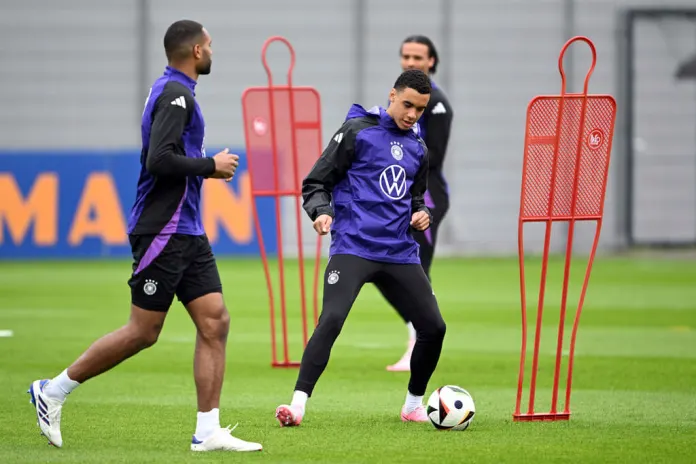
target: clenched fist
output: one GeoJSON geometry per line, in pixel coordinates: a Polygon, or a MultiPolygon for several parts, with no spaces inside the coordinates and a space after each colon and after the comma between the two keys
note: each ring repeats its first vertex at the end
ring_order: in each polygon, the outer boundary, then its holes
{"type": "Polygon", "coordinates": [[[424,211],[419,211],[414,213],[413,213],[410,225],[417,230],[422,231],[428,228],[430,224],[430,216],[424,211]]]}
{"type": "Polygon", "coordinates": [[[321,214],[323,215],[318,216],[314,222],[313,225],[314,230],[320,235],[325,235],[329,233],[332,222],[332,217],[326,214],[321,214]]]}
{"type": "Polygon", "coordinates": [[[213,178],[224,179],[228,182],[231,180],[239,164],[238,161],[240,156],[233,154],[229,154],[229,150],[225,149],[212,157],[215,162],[215,172],[209,177],[213,178]]]}

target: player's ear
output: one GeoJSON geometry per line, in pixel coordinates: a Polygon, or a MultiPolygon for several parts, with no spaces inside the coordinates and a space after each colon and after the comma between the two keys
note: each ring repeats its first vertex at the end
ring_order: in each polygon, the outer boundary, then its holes
{"type": "Polygon", "coordinates": [[[200,59],[202,56],[202,46],[199,44],[195,44],[193,47],[193,55],[196,60],[200,59]]]}
{"type": "Polygon", "coordinates": [[[392,103],[395,101],[396,93],[396,89],[392,88],[389,95],[389,102],[392,103]]]}

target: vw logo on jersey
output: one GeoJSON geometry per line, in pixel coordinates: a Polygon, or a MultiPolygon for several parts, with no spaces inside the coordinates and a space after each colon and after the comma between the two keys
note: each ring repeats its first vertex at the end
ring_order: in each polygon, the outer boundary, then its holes
{"type": "Polygon", "coordinates": [[[403,198],[406,193],[406,172],[404,168],[398,165],[390,165],[380,174],[380,188],[385,195],[391,199],[396,200],[403,198]]]}

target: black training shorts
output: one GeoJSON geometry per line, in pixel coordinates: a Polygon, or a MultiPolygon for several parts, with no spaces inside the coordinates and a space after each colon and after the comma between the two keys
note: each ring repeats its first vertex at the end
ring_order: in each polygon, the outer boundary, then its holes
{"type": "Polygon", "coordinates": [[[167,311],[171,305],[175,296],[185,305],[195,299],[210,293],[222,293],[222,286],[215,258],[206,235],[193,236],[193,235],[174,234],[170,235],[129,235],[133,258],[133,272],[128,282],[131,288],[132,304],[146,310],[167,311]]]}

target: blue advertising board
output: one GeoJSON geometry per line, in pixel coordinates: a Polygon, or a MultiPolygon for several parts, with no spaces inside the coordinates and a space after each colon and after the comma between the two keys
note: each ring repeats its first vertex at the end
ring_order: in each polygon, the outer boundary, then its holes
{"type": "MultiPolygon", "coordinates": [[[[0,155],[0,258],[19,258],[118,257],[131,255],[126,233],[127,221],[134,199],[140,166],[138,151],[113,152],[69,151],[56,153],[38,152],[14,152],[2,151],[0,155]]],[[[204,182],[201,201],[203,225],[216,255],[256,255],[260,251],[253,220],[251,186],[243,150],[230,150],[240,155],[240,165],[234,178],[230,183],[211,178],[204,182]]],[[[266,247],[270,255],[276,251],[275,203],[270,199],[261,199],[256,202],[266,247]]]]}

